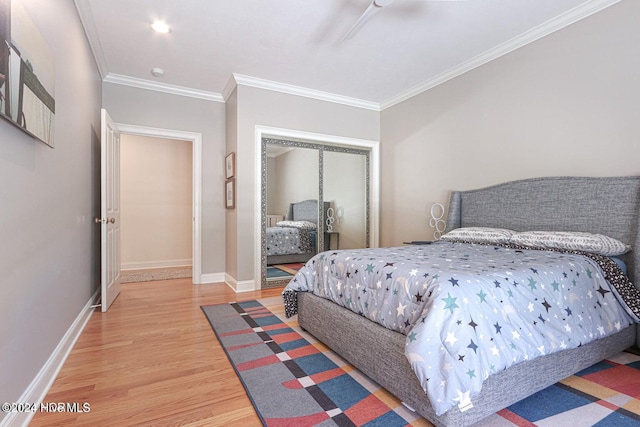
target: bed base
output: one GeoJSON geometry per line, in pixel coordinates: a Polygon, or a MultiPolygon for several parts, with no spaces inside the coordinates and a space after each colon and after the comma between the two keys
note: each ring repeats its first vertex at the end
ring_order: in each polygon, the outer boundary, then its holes
{"type": "Polygon", "coordinates": [[[574,349],[569,349],[517,364],[491,376],[484,382],[481,394],[472,400],[474,407],[462,413],[457,407],[440,416],[436,415],[420,385],[417,378],[404,354],[406,336],[385,328],[328,300],[316,296],[309,292],[298,292],[298,319],[300,326],[357,368],[412,408],[419,414],[437,426],[467,426],[608,357],[612,356],[634,345],[636,338],[636,325],[631,326],[615,334],[574,349]]]}
{"type": "Polygon", "coordinates": [[[267,265],[281,264],[296,263],[305,263],[314,256],[317,252],[308,252],[300,254],[278,255],[267,256],[267,265]]]}

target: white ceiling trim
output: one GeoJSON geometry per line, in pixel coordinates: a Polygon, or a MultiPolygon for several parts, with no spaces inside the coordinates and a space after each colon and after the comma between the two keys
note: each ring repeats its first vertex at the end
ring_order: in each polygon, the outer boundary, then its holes
{"type": "Polygon", "coordinates": [[[380,103],[363,100],[306,88],[233,73],[222,94],[194,89],[186,87],[163,84],[152,81],[115,74],[108,72],[108,66],[95,25],[89,3],[82,0],[74,0],[78,12],[103,81],[172,94],[219,102],[225,102],[238,84],[242,85],[289,94],[376,111],[381,111],[424,92],[515,50],[617,3],[622,0],[591,0],[512,39],[430,79],[380,103]]]}
{"type": "Polygon", "coordinates": [[[159,83],[147,80],[110,73],[104,77],[103,81],[106,82],[124,85],[143,89],[152,90],[165,93],[184,96],[218,102],[224,103],[224,99],[220,93],[210,92],[184,87],[159,83]]]}
{"type": "Polygon", "coordinates": [[[108,68],[105,57],[96,28],[91,9],[88,2],[79,0],[74,0],[75,5],[86,34],[87,38],[98,68],[101,78],[104,79],[108,72],[108,68]]]}
{"type": "MultiPolygon", "coordinates": [[[[360,108],[376,111],[381,111],[379,103],[372,102],[311,89],[257,78],[233,73],[233,75],[236,85],[241,85],[279,92],[299,96],[360,108]]],[[[225,93],[231,93],[233,89],[228,86],[225,89],[225,93]]]]}
{"type": "Polygon", "coordinates": [[[236,82],[234,78],[234,75],[232,74],[223,89],[222,95],[225,101],[228,100],[237,86],[236,82]]]}
{"type": "Polygon", "coordinates": [[[385,109],[411,98],[417,95],[500,57],[574,23],[617,3],[622,0],[593,0],[574,8],[526,32],[457,66],[442,73],[429,80],[424,82],[385,101],[380,104],[381,110],[385,109]]]}

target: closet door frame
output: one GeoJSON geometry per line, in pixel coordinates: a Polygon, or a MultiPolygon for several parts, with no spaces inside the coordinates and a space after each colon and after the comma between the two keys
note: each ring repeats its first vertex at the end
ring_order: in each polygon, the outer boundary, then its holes
{"type": "Polygon", "coordinates": [[[349,138],[282,129],[256,126],[256,167],[257,171],[256,190],[256,210],[255,214],[257,235],[254,256],[254,266],[256,281],[260,288],[278,286],[288,283],[288,278],[283,281],[266,281],[266,247],[265,237],[267,208],[266,201],[266,143],[272,143],[319,150],[319,167],[318,222],[320,226],[317,243],[319,248],[324,248],[324,238],[323,185],[323,177],[324,165],[323,160],[324,150],[364,155],[366,156],[366,213],[366,241],[368,247],[379,247],[379,141],[349,138]]]}

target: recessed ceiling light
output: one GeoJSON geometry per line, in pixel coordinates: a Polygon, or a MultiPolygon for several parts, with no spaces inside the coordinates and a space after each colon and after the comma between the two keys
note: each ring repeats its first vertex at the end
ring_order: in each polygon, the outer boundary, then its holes
{"type": "Polygon", "coordinates": [[[156,67],[151,69],[151,74],[156,77],[160,77],[164,75],[164,70],[160,68],[156,67]]]}
{"type": "Polygon", "coordinates": [[[149,26],[155,31],[164,34],[170,33],[171,29],[167,23],[163,21],[155,21],[149,26]]]}

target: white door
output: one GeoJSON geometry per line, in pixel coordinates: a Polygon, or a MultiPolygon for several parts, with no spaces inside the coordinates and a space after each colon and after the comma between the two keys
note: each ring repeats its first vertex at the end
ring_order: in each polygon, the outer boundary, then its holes
{"type": "Polygon", "coordinates": [[[121,260],[120,247],[120,136],[117,132],[114,123],[105,109],[101,109],[101,217],[95,220],[101,225],[101,306],[102,312],[106,312],[120,292],[120,264],[121,260]]]}

